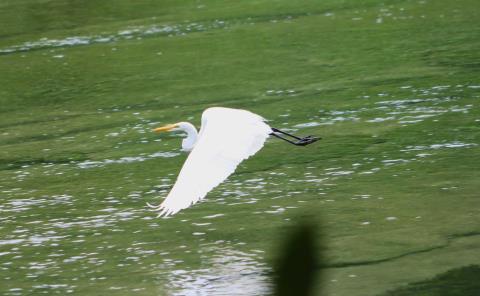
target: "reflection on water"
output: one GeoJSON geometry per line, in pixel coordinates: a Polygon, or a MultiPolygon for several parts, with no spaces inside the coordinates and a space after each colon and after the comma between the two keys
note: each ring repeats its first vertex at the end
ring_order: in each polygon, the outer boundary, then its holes
{"type": "Polygon", "coordinates": [[[108,159],[100,161],[93,161],[89,160],[77,163],[77,166],[83,169],[90,168],[102,167],[109,164],[126,164],[134,162],[142,162],[151,159],[160,157],[165,158],[175,157],[181,154],[177,152],[158,152],[149,155],[141,156],[124,157],[117,159],[108,159]]]}
{"type": "MultiPolygon", "coordinates": [[[[422,89],[417,89],[410,86],[400,88],[406,91],[408,96],[413,96],[413,98],[383,100],[388,97],[392,96],[387,93],[380,93],[376,95],[383,101],[376,102],[372,105],[355,110],[320,110],[320,115],[315,115],[310,118],[311,121],[294,125],[295,128],[300,129],[326,125],[326,126],[348,122],[365,122],[375,124],[382,124],[385,122],[395,122],[405,126],[420,123],[430,118],[434,118],[449,113],[467,113],[473,108],[473,104],[457,105],[451,105],[451,103],[459,100],[459,97],[441,94],[450,88],[450,86],[434,86],[430,88],[422,89]],[[382,116],[375,115],[380,112],[382,116]]],[[[455,92],[462,92],[466,88],[470,88],[471,86],[460,85],[455,87],[455,92]]],[[[362,98],[370,98],[370,96],[366,96],[362,98]]]]}
{"type": "MultiPolygon", "coordinates": [[[[43,49],[65,47],[85,45],[100,43],[110,43],[122,40],[135,39],[140,39],[151,36],[160,35],[172,36],[177,35],[183,35],[190,33],[222,28],[226,26],[226,22],[219,20],[214,20],[216,21],[205,23],[190,23],[184,24],[162,25],[141,26],[133,27],[119,31],[115,33],[91,36],[73,36],[60,39],[54,39],[44,38],[34,41],[25,42],[25,43],[4,48],[0,48],[0,54],[5,54],[28,51],[38,49],[43,49]]],[[[61,58],[59,55],[55,57],[61,58]]]]}
{"type": "Polygon", "coordinates": [[[235,249],[224,241],[219,241],[211,246],[203,246],[210,255],[205,258],[205,263],[208,268],[193,270],[175,270],[169,273],[167,288],[171,289],[171,295],[183,296],[198,295],[265,295],[269,290],[268,278],[265,274],[268,270],[267,266],[256,261],[259,254],[254,252],[250,253],[246,253],[235,249]]]}

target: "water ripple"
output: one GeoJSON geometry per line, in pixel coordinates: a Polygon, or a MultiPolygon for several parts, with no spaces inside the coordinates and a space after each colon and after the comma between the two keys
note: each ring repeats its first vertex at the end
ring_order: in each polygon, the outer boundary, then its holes
{"type": "Polygon", "coordinates": [[[121,40],[134,39],[138,39],[149,36],[166,35],[166,36],[183,35],[188,33],[205,31],[213,29],[222,28],[226,26],[225,22],[220,20],[216,20],[212,22],[179,24],[165,25],[156,24],[148,26],[140,26],[123,29],[115,33],[90,36],[72,36],[61,39],[56,39],[42,38],[36,41],[29,41],[22,44],[16,45],[0,49],[0,54],[7,54],[19,52],[24,52],[32,50],[54,48],[68,47],[95,44],[98,43],[109,43],[121,40]]]}

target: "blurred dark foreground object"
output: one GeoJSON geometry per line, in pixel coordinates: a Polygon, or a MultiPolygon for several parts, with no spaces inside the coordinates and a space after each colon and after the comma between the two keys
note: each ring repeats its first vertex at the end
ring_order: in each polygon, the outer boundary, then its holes
{"type": "Polygon", "coordinates": [[[280,249],[280,254],[274,265],[274,283],[273,296],[307,296],[314,295],[314,286],[319,287],[315,283],[320,277],[321,258],[318,237],[314,224],[303,221],[296,226],[287,237],[283,245],[280,249]]]}

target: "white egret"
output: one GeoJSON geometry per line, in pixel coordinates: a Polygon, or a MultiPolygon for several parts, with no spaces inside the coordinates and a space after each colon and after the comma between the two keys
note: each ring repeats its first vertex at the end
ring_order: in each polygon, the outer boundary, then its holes
{"type": "Polygon", "coordinates": [[[314,142],[319,139],[311,136],[300,138],[269,126],[265,123],[265,119],[258,115],[245,110],[217,107],[205,109],[202,115],[200,133],[191,123],[183,122],[168,125],[154,129],[155,132],[178,131],[185,131],[187,136],[182,142],[182,150],[190,153],[183,166],[173,187],[163,202],[158,206],[147,205],[159,211],[159,217],[172,215],[192,205],[205,197],[207,193],[222,182],[235,171],[240,162],[257,153],[263,146],[269,134],[295,145],[303,146],[314,142]],[[286,135],[296,140],[291,140],[284,138],[280,134],[286,135]]]}

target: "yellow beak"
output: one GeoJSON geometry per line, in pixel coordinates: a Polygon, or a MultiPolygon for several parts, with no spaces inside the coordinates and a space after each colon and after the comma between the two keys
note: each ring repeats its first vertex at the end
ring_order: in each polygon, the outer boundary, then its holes
{"type": "Polygon", "coordinates": [[[169,131],[179,126],[176,124],[169,124],[167,125],[153,129],[155,130],[152,131],[157,132],[164,132],[169,131]]]}

